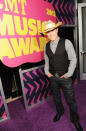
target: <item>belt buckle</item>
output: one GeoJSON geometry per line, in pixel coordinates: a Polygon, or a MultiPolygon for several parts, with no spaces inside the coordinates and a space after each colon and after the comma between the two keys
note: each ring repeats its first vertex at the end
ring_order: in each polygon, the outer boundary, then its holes
{"type": "Polygon", "coordinates": [[[60,77],[57,72],[55,75],[57,78],[61,78],[60,77]]]}

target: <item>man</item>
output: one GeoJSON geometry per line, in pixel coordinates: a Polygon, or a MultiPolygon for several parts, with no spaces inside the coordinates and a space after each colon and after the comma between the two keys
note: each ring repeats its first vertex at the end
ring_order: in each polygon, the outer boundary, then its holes
{"type": "Polygon", "coordinates": [[[62,22],[59,22],[56,24],[50,20],[45,23],[45,32],[48,37],[50,41],[46,44],[44,51],[45,63],[45,73],[49,79],[50,81],[51,87],[53,92],[53,96],[56,106],[57,113],[53,121],[55,122],[59,120],[64,113],[64,108],[61,100],[60,87],[61,87],[64,94],[65,98],[70,110],[70,117],[71,121],[75,126],[77,130],[78,131],[83,131],[83,130],[79,122],[79,117],[77,111],[77,106],[74,95],[74,92],[72,78],[71,78],[73,74],[76,67],[77,60],[76,57],[74,49],[72,43],[67,39],[60,38],[58,35],[58,29],[62,24],[62,22]]]}

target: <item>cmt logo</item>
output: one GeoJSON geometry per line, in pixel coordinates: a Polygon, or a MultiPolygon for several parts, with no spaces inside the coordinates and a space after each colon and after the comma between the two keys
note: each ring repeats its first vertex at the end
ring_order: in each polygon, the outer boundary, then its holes
{"type": "Polygon", "coordinates": [[[43,60],[44,56],[44,46],[46,43],[46,38],[42,37],[40,33],[42,33],[44,32],[45,22],[46,21],[50,19],[51,20],[55,22],[56,20],[55,12],[52,5],[49,3],[42,0],[1,0],[0,5],[0,58],[5,65],[11,67],[15,67],[27,62],[37,62],[43,60]]]}

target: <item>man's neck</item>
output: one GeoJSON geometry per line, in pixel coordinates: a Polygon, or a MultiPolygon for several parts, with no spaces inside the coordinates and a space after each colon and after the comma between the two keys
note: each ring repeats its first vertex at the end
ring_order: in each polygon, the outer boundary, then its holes
{"type": "Polygon", "coordinates": [[[51,41],[53,43],[59,39],[59,36],[57,36],[55,40],[51,41]]]}

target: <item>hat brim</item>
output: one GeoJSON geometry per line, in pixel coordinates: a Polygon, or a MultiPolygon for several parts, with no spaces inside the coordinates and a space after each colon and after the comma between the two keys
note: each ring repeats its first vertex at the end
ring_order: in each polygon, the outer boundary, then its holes
{"type": "Polygon", "coordinates": [[[60,27],[61,25],[62,27],[62,22],[57,22],[59,23],[55,24],[55,27],[50,28],[44,31],[44,33],[50,32],[51,31],[55,29],[60,27]]]}

